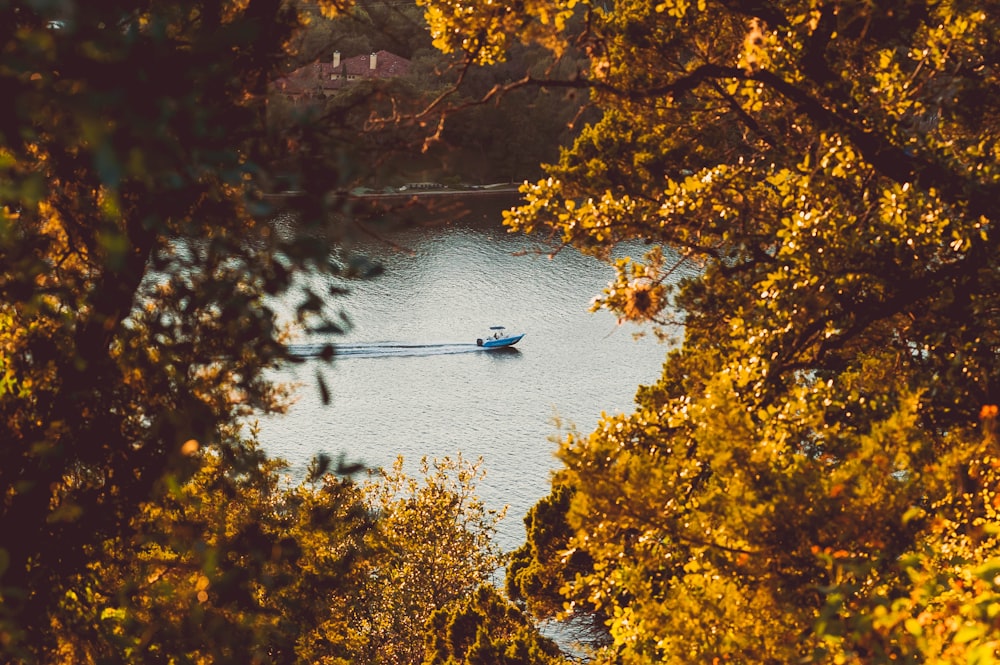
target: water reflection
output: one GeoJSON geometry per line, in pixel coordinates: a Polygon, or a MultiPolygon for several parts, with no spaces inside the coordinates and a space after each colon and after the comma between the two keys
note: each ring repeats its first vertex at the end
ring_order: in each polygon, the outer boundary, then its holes
{"type": "Polygon", "coordinates": [[[491,359],[500,360],[514,358],[519,358],[521,354],[519,349],[515,347],[502,347],[504,348],[493,349],[484,351],[491,359]]]}

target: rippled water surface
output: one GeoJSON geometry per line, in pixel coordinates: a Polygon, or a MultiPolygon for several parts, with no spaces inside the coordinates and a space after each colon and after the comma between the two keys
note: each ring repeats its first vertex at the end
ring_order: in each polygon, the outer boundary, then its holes
{"type": "MultiPolygon", "coordinates": [[[[261,440],[268,453],[288,459],[295,473],[301,473],[314,455],[322,452],[375,466],[386,465],[402,454],[412,470],[422,456],[482,458],[488,475],[478,489],[490,508],[510,507],[498,535],[504,549],[516,548],[524,538],[522,519],[530,507],[547,493],[550,474],[557,466],[555,436],[571,424],[584,433],[594,429],[601,412],[631,412],[636,387],[656,379],[668,348],[650,335],[635,341],[636,326],[618,326],[610,313],[589,313],[589,302],[614,275],[609,266],[568,249],[551,258],[533,251],[538,244],[528,237],[508,233],[500,224],[500,207],[494,205],[462,221],[399,232],[391,240],[407,252],[373,240],[362,249],[385,265],[385,273],[374,280],[352,284],[351,293],[330,302],[346,312],[354,325],[346,335],[328,338],[341,348],[332,365],[315,358],[282,372],[282,378],[302,382],[297,401],[288,414],[261,421],[261,440]],[[515,348],[505,351],[485,351],[474,343],[489,325],[504,325],[527,334],[515,348]],[[331,404],[323,406],[316,380],[317,371],[322,374],[332,394],[331,404]]],[[[323,343],[313,337],[303,344],[323,343]]]]}

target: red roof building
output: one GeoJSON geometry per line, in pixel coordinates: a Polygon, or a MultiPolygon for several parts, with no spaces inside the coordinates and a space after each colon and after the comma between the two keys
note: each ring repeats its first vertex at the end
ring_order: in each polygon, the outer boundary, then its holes
{"type": "Polygon", "coordinates": [[[369,55],[362,55],[341,59],[339,51],[334,53],[331,62],[318,62],[305,66],[274,82],[275,89],[290,97],[325,96],[354,81],[371,78],[391,78],[404,75],[410,70],[410,60],[381,49],[369,55]]]}

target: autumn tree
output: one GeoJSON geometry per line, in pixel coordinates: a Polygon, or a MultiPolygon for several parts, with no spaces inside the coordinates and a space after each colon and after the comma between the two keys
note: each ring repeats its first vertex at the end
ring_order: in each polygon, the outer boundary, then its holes
{"type": "MultiPolygon", "coordinates": [[[[241,2],[0,2],[0,289],[0,646],[6,659],[30,661],[56,658],[57,617],[68,604],[88,602],[76,586],[107,543],[119,540],[124,552],[134,544],[140,507],[170,494],[202,465],[208,450],[234,462],[247,454],[233,428],[241,416],[280,407],[284,394],[264,377],[264,370],[285,358],[282,326],[264,298],[288,292],[294,270],[350,271],[328,254],[342,230],[338,199],[325,193],[346,186],[335,153],[269,140],[265,130],[267,85],[287,57],[286,44],[299,25],[299,8],[276,0],[241,2]],[[280,157],[283,173],[309,194],[289,203],[295,232],[277,233],[270,222],[276,211],[267,195],[280,188],[274,164],[280,157]]],[[[297,298],[297,320],[305,329],[323,324],[322,295],[306,293],[297,298]]],[[[186,531],[190,548],[209,542],[195,529],[186,531]]],[[[312,3],[329,15],[337,3],[312,3]]]]}
{"type": "MultiPolygon", "coordinates": [[[[422,663],[427,641],[436,639],[430,619],[435,613],[456,611],[481,586],[487,589],[501,562],[492,537],[501,514],[487,510],[475,493],[483,474],[479,464],[459,459],[424,460],[412,477],[403,471],[402,461],[365,479],[338,476],[316,463],[304,482],[291,483],[284,462],[267,459],[252,436],[239,438],[240,456],[210,449],[196,453],[201,464],[187,480],[139,507],[128,536],[109,539],[93,549],[90,563],[69,582],[59,609],[50,613],[50,631],[56,647],[45,659],[49,662],[135,662],[422,663]]],[[[517,631],[525,645],[546,643],[523,615],[517,631]]],[[[516,614],[493,590],[494,604],[516,614]]]]}
{"type": "Polygon", "coordinates": [[[554,642],[540,635],[528,616],[500,595],[492,586],[484,585],[455,603],[437,610],[430,618],[424,665],[560,665],[567,662],[554,642]]]}
{"type": "Polygon", "coordinates": [[[597,302],[628,321],[684,324],[684,343],[668,355],[661,380],[640,389],[635,413],[604,418],[592,434],[565,438],[555,488],[570,487],[564,532],[529,537],[532,544],[565,540],[562,558],[540,549],[513,571],[537,611],[559,604],[603,613],[609,640],[601,662],[966,662],[995,653],[1000,630],[989,608],[996,607],[996,406],[1000,399],[996,209],[1000,185],[997,157],[1000,54],[996,3],[838,3],[818,1],[605,3],[551,0],[465,10],[449,0],[424,0],[436,45],[480,63],[500,61],[517,40],[534,40],[560,54],[573,45],[588,53],[588,65],[575,76],[525,79],[512,84],[586,89],[601,114],[547,170],[549,177],[523,189],[525,203],[507,215],[508,225],[604,257],[621,240],[642,239],[652,247],[644,259],[617,261],[618,276],[597,302]],[[698,277],[677,284],[664,245],[700,267],[698,277]],[[584,554],[592,562],[587,570],[568,576],[564,563],[584,554]]]}
{"type": "Polygon", "coordinates": [[[284,463],[267,459],[254,439],[233,436],[225,453],[211,447],[194,454],[200,464],[190,477],[138,506],[129,531],[89,548],[89,563],[66,582],[59,608],[49,611],[49,634],[56,648],[39,656],[41,663],[140,662],[317,662],[317,658],[351,660],[353,646],[347,634],[349,599],[357,597],[374,523],[356,483],[313,468],[313,475],[301,484],[290,484],[284,463]]]}
{"type": "Polygon", "coordinates": [[[493,540],[497,523],[505,514],[487,508],[475,492],[475,486],[483,477],[482,461],[471,463],[460,457],[420,461],[416,476],[404,473],[404,459],[398,458],[391,468],[378,470],[363,487],[364,501],[377,520],[370,542],[374,552],[367,560],[359,600],[352,605],[350,629],[359,645],[355,655],[356,663],[416,664],[423,660],[425,627],[434,612],[443,610],[466,598],[480,585],[489,584],[502,565],[501,553],[493,540]]]}

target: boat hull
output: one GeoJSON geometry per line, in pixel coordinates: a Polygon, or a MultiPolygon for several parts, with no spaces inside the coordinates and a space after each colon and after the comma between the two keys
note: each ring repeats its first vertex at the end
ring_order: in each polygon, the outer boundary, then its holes
{"type": "Polygon", "coordinates": [[[478,339],[477,344],[485,349],[491,349],[502,348],[512,346],[518,342],[525,335],[521,334],[498,338],[500,339],[478,339]]]}

